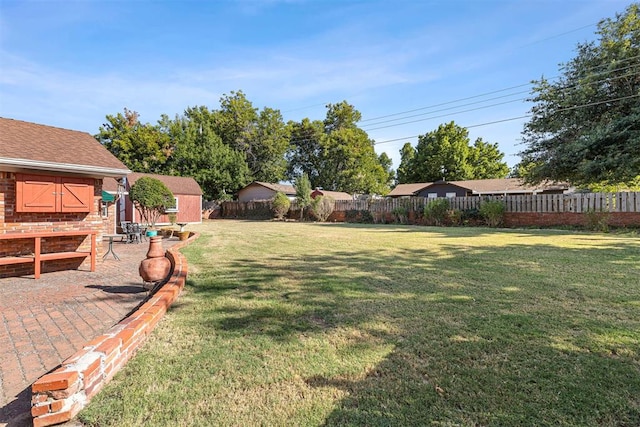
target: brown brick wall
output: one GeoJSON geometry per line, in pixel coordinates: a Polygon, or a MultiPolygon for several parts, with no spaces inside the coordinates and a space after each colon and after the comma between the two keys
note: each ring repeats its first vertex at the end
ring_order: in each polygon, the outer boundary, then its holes
{"type": "MultiPolygon", "coordinates": [[[[84,231],[97,230],[99,234],[97,240],[97,258],[99,259],[103,251],[101,243],[102,234],[112,232],[114,226],[109,224],[111,217],[105,218],[101,217],[100,202],[102,191],[102,180],[95,180],[94,189],[94,203],[90,213],[23,213],[15,212],[16,198],[16,181],[15,174],[10,172],[0,172],[0,234],[58,231],[84,231]]],[[[91,245],[91,236],[67,237],[43,238],[42,243],[42,253],[65,251],[90,251],[91,245]]],[[[34,240],[30,239],[0,240],[0,256],[32,253],[34,249],[34,240]]],[[[63,269],[90,268],[90,258],[83,259],[67,259],[46,261],[42,263],[42,272],[55,271],[63,269]]],[[[0,277],[4,277],[33,274],[34,268],[33,264],[17,264],[6,266],[0,266],[0,277]]]]}
{"type": "MultiPolygon", "coordinates": [[[[508,227],[528,227],[573,226],[585,226],[587,219],[585,214],[581,213],[560,212],[556,213],[505,213],[505,225],[508,227]]],[[[632,212],[613,212],[608,214],[608,223],[610,226],[623,227],[640,227],[640,213],[632,212]]]]}

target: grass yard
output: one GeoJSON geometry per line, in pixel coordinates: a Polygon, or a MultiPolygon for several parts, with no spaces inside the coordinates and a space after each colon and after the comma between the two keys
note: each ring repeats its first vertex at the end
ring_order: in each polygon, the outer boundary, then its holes
{"type": "Polygon", "coordinates": [[[567,231],[505,230],[375,225],[254,222],[219,220],[195,227],[203,236],[183,251],[190,263],[190,275],[185,291],[136,356],[79,416],[87,426],[632,426],[640,426],[640,239],[635,235],[593,234],[567,231]]]}

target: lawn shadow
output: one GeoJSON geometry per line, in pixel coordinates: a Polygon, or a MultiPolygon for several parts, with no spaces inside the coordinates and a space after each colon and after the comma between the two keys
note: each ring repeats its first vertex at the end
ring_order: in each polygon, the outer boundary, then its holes
{"type": "Polygon", "coordinates": [[[629,241],[600,247],[560,248],[550,244],[528,243],[526,239],[502,246],[470,246],[462,240],[441,245],[436,249],[396,248],[392,251],[370,250],[330,250],[323,254],[305,254],[299,257],[275,253],[259,259],[244,258],[227,262],[224,277],[204,276],[192,283],[192,290],[214,298],[233,297],[252,304],[223,306],[204,320],[206,329],[268,337],[277,340],[296,340],[300,333],[329,332],[338,328],[359,328],[393,349],[360,380],[338,375],[310,375],[304,379],[310,387],[339,389],[348,392],[326,419],[325,425],[419,425],[442,424],[483,425],[588,425],[640,425],[640,353],[639,340],[640,318],[636,304],[640,296],[634,280],[640,270],[638,245],[629,241]],[[593,285],[593,276],[618,274],[616,297],[611,301],[611,289],[593,285]],[[371,323],[388,325],[386,330],[371,328],[371,323]],[[601,312],[602,304],[612,308],[610,312],[601,312]]]}

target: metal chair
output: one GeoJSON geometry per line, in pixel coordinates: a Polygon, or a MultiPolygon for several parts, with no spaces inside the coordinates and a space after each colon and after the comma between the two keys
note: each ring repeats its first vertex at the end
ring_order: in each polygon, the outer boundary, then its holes
{"type": "Polygon", "coordinates": [[[129,229],[127,233],[129,243],[141,243],[142,239],[142,227],[137,223],[133,223],[129,225],[129,229]]]}

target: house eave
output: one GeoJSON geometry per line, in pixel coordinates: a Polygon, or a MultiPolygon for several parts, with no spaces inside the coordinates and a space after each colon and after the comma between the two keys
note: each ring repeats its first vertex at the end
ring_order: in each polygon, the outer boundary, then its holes
{"type": "Polygon", "coordinates": [[[60,163],[41,161],[35,161],[23,159],[7,158],[0,157],[0,169],[10,172],[19,172],[27,170],[34,170],[54,172],[62,172],[71,173],[96,177],[106,177],[119,178],[132,172],[127,169],[111,168],[89,165],[83,165],[60,163]]]}

